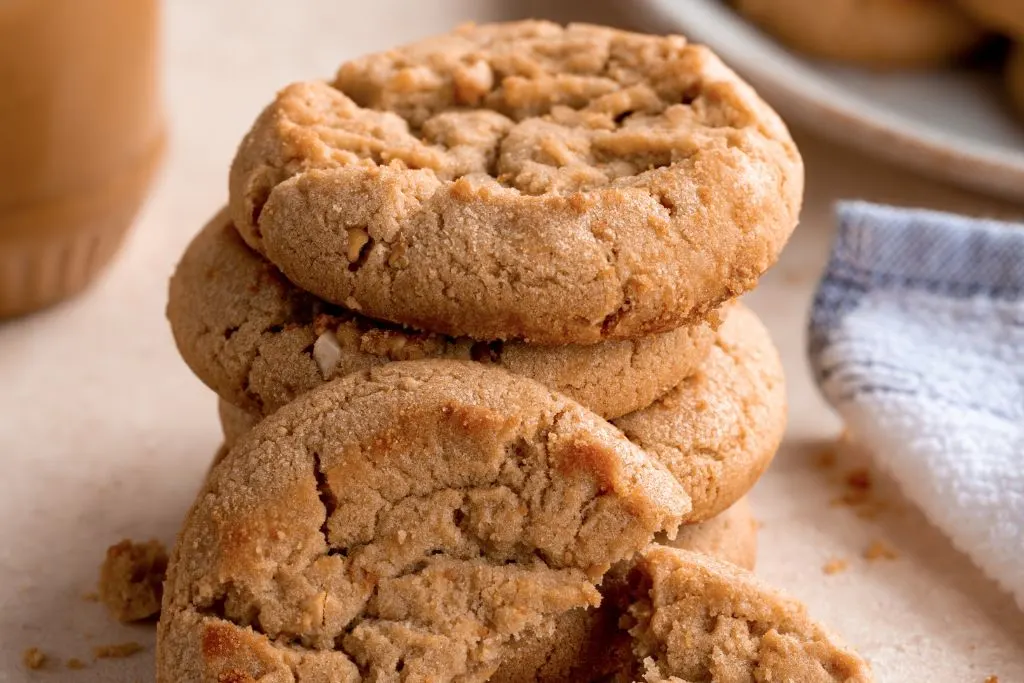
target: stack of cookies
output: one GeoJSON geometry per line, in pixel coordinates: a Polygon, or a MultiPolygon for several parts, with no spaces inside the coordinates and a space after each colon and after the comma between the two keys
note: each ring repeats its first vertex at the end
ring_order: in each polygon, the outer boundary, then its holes
{"type": "Polygon", "coordinates": [[[864,663],[807,619],[799,607],[752,579],[756,528],[744,498],[771,460],[782,438],[786,408],[781,363],[761,322],[736,299],[774,262],[796,223],[803,183],[800,157],[779,117],[711,53],[678,37],[653,37],[598,27],[526,22],[476,27],[345,63],[333,80],[291,84],[262,112],[240,146],[230,173],[230,203],[193,239],[172,280],[168,313],[179,349],[191,369],[218,394],[226,443],[182,529],[170,564],[158,641],[158,681],[326,681],[868,680],[864,663]]]}

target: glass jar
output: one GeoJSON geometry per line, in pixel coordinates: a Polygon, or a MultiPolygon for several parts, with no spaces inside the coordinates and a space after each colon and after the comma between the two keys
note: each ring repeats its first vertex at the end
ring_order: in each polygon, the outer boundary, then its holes
{"type": "Polygon", "coordinates": [[[164,146],[164,127],[158,84],[159,7],[157,0],[0,0],[0,319],[53,304],[82,290],[115,255],[146,193],[164,146]]]}

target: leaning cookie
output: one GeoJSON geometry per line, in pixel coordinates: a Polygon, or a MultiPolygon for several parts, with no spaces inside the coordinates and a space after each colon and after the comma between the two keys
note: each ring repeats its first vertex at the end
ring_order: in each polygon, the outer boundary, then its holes
{"type": "MultiPolygon", "coordinates": [[[[498,670],[490,679],[491,683],[515,683],[521,681],[532,681],[536,683],[556,683],[581,680],[600,680],[620,670],[622,661],[630,659],[629,640],[619,627],[621,612],[614,603],[615,595],[598,608],[575,609],[558,617],[553,634],[542,636],[531,633],[517,641],[516,646],[504,659],[498,670]]],[[[748,500],[743,498],[727,510],[706,522],[681,527],[675,540],[662,539],[669,546],[707,555],[749,570],[753,569],[757,550],[757,527],[748,500]]]]}
{"type": "Polygon", "coordinates": [[[1024,4],[1018,0],[958,0],[958,4],[984,25],[996,31],[1007,34],[1014,38],[1024,38],[1024,4]]]}
{"type": "MultiPolygon", "coordinates": [[[[685,520],[691,524],[707,520],[723,512],[748,492],[771,462],[781,442],[787,417],[784,377],[780,359],[767,331],[753,312],[738,304],[728,314],[716,333],[713,345],[696,371],[649,406],[611,422],[631,440],[665,465],[682,484],[692,500],[692,509],[685,520]]],[[[219,410],[225,441],[229,447],[259,421],[259,416],[226,404],[222,400],[219,410]]]]}
{"type": "Polygon", "coordinates": [[[646,406],[691,374],[709,350],[715,333],[711,324],[703,323],[633,340],[608,341],[586,346],[535,347],[518,342],[481,342],[412,331],[359,316],[307,294],[287,281],[278,270],[243,244],[224,211],[215,216],[191,242],[171,279],[168,316],[179,351],[195,374],[226,401],[252,412],[268,414],[324,381],[395,360],[430,358],[475,359],[536,380],[572,398],[606,418],[618,417],[646,406]]]}
{"type": "Polygon", "coordinates": [[[184,523],[170,563],[157,639],[157,680],[161,683],[261,680],[380,680],[485,681],[519,634],[553,625],[558,614],[599,603],[597,583],[612,564],[632,556],[661,532],[674,530],[690,506],[686,494],[665,468],[630,443],[598,416],[531,380],[476,363],[434,360],[396,363],[355,374],[308,392],[258,424],[213,470],[184,523]]]}
{"type": "Polygon", "coordinates": [[[301,288],[366,315],[425,330],[483,340],[521,339],[544,344],[584,343],[637,337],[703,321],[718,305],[751,288],[774,261],[797,223],[803,187],[803,164],[783,122],[751,89],[706,49],[677,36],[655,37],[595,26],[529,22],[459,27],[455,32],[344,63],[333,82],[301,82],[285,87],[262,113],[239,147],[230,176],[230,212],[241,234],[301,288]]]}
{"type": "Polygon", "coordinates": [[[740,13],[797,51],[816,57],[884,69],[929,67],[949,62],[979,43],[984,35],[983,29],[953,3],[934,0],[874,0],[870,2],[851,2],[847,0],[733,0],[740,13]]]}
{"type": "Polygon", "coordinates": [[[867,663],[807,616],[804,606],[766,586],[748,572],[704,555],[655,545],[643,552],[631,571],[628,622],[633,660],[618,680],[643,680],[649,683],[697,681],[798,681],[802,683],[866,683],[873,679],[867,663]]]}

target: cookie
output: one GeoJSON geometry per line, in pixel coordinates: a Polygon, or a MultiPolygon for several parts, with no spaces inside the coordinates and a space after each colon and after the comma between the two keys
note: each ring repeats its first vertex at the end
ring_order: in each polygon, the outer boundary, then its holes
{"type": "Polygon", "coordinates": [[[1006,78],[1008,91],[1010,95],[1011,101],[1017,112],[1020,117],[1024,117],[1024,44],[1018,43],[1013,49],[1008,59],[1006,67],[1006,78]]]}
{"type": "Polygon", "coordinates": [[[364,318],[303,292],[286,280],[278,270],[245,246],[232,226],[226,212],[221,212],[206,225],[187,249],[171,280],[168,314],[179,351],[196,375],[229,403],[265,415],[327,380],[396,360],[431,358],[475,359],[536,380],[572,398],[606,418],[620,416],[646,406],[692,373],[709,349],[714,336],[712,324],[703,323],[633,340],[617,340],[582,346],[538,347],[516,342],[483,342],[418,332],[364,318]]]}
{"type": "Polygon", "coordinates": [[[742,15],[797,51],[815,57],[883,69],[922,68],[947,63],[977,45],[984,36],[984,30],[953,3],[936,0],[871,0],[867,2],[854,2],[850,0],[734,0],[735,7],[742,15]]]}
{"type": "Polygon", "coordinates": [[[659,537],[656,541],[667,546],[699,553],[713,557],[751,571],[755,568],[757,553],[757,535],[758,525],[748,500],[745,495],[721,513],[701,523],[685,525],[679,528],[676,539],[659,537]]]}
{"type": "MultiPolygon", "coordinates": [[[[731,506],[750,490],[771,462],[781,442],[786,425],[787,409],[783,369],[777,352],[767,331],[753,312],[741,305],[732,308],[715,334],[714,343],[697,370],[649,406],[611,421],[628,439],[664,464],[682,484],[692,501],[692,509],[685,519],[691,524],[711,519],[731,506]]],[[[260,418],[220,405],[220,415],[226,441],[230,446],[238,436],[245,433],[260,418]]]]}
{"type": "Polygon", "coordinates": [[[958,0],[958,4],[968,12],[979,22],[987,27],[1015,38],[1024,38],[1024,5],[1018,0],[958,0]]]}
{"type": "Polygon", "coordinates": [[[725,319],[717,331],[715,343],[697,371],[649,407],[612,421],[632,442],[662,462],[680,481],[692,499],[693,508],[686,520],[691,523],[707,520],[727,509],[748,492],[770,463],[782,440],[787,416],[785,384],[781,361],[767,331],[753,311],[738,305],[725,319]]]}
{"type": "MultiPolygon", "coordinates": [[[[557,617],[553,634],[545,636],[530,634],[517,642],[516,647],[506,656],[498,670],[490,679],[491,683],[516,683],[520,681],[534,681],[538,683],[552,683],[583,680],[599,680],[618,671],[622,661],[630,658],[628,636],[618,627],[621,614],[616,606],[605,602],[600,608],[575,609],[557,617]]],[[[703,523],[681,527],[675,540],[662,539],[670,546],[707,555],[752,570],[756,559],[757,529],[748,500],[744,498],[718,516],[703,523]]]]}
{"type": "Polygon", "coordinates": [[[619,680],[644,680],[648,683],[699,681],[798,681],[802,683],[866,683],[872,679],[867,663],[808,617],[804,606],[759,582],[752,574],[708,556],[662,546],[652,546],[641,554],[631,573],[631,602],[628,612],[635,664],[641,675],[632,674],[619,680]]]}
{"type": "Polygon", "coordinates": [[[368,316],[439,333],[485,340],[521,339],[551,345],[638,337],[700,322],[720,304],[751,288],[776,258],[796,224],[803,192],[803,163],[781,119],[709,50],[677,36],[658,37],[593,26],[527,22],[462,27],[449,34],[344,63],[332,82],[301,82],[285,87],[258,118],[238,149],[230,174],[230,212],[244,239],[279,267],[299,287],[368,316]]]}
{"type": "Polygon", "coordinates": [[[157,638],[158,682],[276,680],[483,681],[494,671],[516,636],[549,623],[566,610],[598,604],[597,583],[612,564],[634,555],[660,531],[672,531],[690,506],[686,494],[668,472],[599,417],[533,381],[479,363],[434,360],[395,363],[348,376],[307,393],[262,421],[215,467],[186,518],[170,562],[157,638]]]}

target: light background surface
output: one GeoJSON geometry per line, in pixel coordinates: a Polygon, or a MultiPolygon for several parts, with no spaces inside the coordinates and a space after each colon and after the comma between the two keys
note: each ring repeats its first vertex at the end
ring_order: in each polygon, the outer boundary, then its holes
{"type": "MultiPolygon", "coordinates": [[[[81,599],[93,587],[105,547],[120,539],[157,537],[169,543],[219,442],[214,396],[194,378],[176,354],[164,315],[167,278],[189,239],[226,198],[227,168],[239,139],[275,90],[292,80],[331,74],[341,59],[448,29],[457,22],[531,16],[597,21],[657,30],[626,2],[583,0],[574,3],[447,0],[436,2],[363,1],[175,0],[166,3],[165,88],[172,138],[164,171],[120,258],[106,276],[81,299],[27,319],[0,325],[0,640],[0,681],[151,681],[153,627],[121,627],[108,619],[100,606],[81,599]],[[83,672],[57,668],[29,674],[21,665],[21,651],[35,645],[62,661],[75,656],[90,663],[83,672]],[[128,640],[143,642],[147,651],[126,660],[91,662],[92,646],[128,640]]],[[[850,508],[829,505],[843,489],[835,480],[860,461],[846,452],[832,472],[813,466],[814,456],[830,446],[842,427],[814,390],[804,359],[805,316],[815,280],[823,265],[831,234],[830,206],[837,198],[852,197],[1018,218],[1024,211],[917,178],[794,130],[807,164],[807,193],[802,223],[780,263],[748,299],[772,330],[789,372],[790,426],[782,452],[752,495],[762,523],[759,575],[805,601],[811,613],[842,635],[872,661],[879,681],[981,682],[994,673],[1004,682],[1024,681],[1024,615],[882,480],[879,494],[893,509],[873,519],[859,519],[850,508]],[[883,539],[899,551],[897,560],[868,562],[860,554],[874,539],[883,539]],[[829,577],[821,568],[832,557],[848,560],[849,570],[829,577]]]]}

